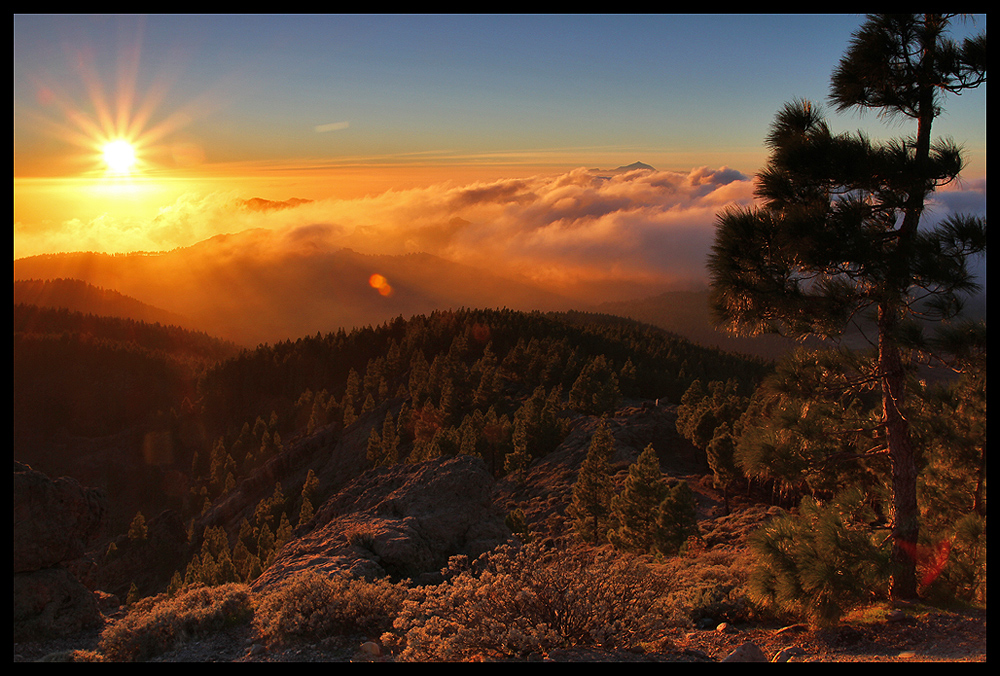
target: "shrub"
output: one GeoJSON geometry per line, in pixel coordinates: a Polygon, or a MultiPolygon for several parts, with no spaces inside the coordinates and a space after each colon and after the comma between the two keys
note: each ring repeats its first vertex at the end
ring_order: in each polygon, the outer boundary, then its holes
{"type": "Polygon", "coordinates": [[[402,583],[393,584],[386,580],[368,581],[340,575],[332,576],[308,569],[295,575],[258,598],[255,609],[255,625],[267,642],[277,644],[319,640],[335,635],[350,634],[365,634],[375,637],[389,628],[402,605],[407,590],[402,583]]]}
{"type": "Polygon", "coordinates": [[[562,647],[587,646],[611,650],[634,648],[661,638],[665,615],[661,602],[668,587],[665,579],[653,574],[636,556],[586,548],[558,550],[533,542],[518,546],[504,546],[481,558],[474,567],[437,586],[412,590],[390,632],[381,639],[403,661],[467,661],[521,657],[562,647]]]}
{"type": "Polygon", "coordinates": [[[751,535],[751,546],[756,558],[749,582],[750,597],[757,602],[774,606],[783,611],[803,614],[810,620],[819,624],[835,623],[848,608],[888,595],[889,562],[886,531],[875,531],[868,525],[875,521],[874,514],[866,505],[864,493],[856,489],[845,489],[825,505],[808,496],[802,499],[798,515],[788,515],[774,520],[751,535]]]}
{"type": "Polygon", "coordinates": [[[663,602],[669,610],[668,623],[677,626],[695,626],[704,620],[735,622],[742,622],[754,619],[759,610],[747,596],[747,581],[750,564],[748,555],[729,548],[720,548],[689,553],[685,555],[661,559],[656,567],[665,576],[672,580],[672,587],[663,602]]]}
{"type": "Polygon", "coordinates": [[[173,597],[163,595],[142,599],[133,605],[126,616],[103,632],[99,644],[100,652],[112,661],[142,661],[168,651],[192,637],[209,633],[234,625],[248,622],[253,615],[248,587],[241,584],[228,584],[216,587],[199,587],[185,591],[173,597]]]}

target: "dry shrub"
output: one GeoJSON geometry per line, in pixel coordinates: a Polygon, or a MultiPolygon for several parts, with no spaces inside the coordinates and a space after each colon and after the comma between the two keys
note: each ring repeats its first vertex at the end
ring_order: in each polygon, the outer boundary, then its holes
{"type": "Polygon", "coordinates": [[[731,622],[744,621],[750,618],[757,610],[746,595],[746,585],[751,561],[746,553],[732,548],[713,548],[688,555],[662,560],[657,566],[661,573],[673,581],[672,587],[665,600],[665,605],[669,610],[669,623],[679,626],[688,626],[706,619],[731,622]]]}
{"type": "Polygon", "coordinates": [[[142,661],[168,651],[192,637],[206,634],[249,621],[253,613],[248,586],[241,584],[228,584],[215,587],[198,587],[184,591],[173,597],[162,595],[141,600],[132,606],[127,615],[102,633],[99,649],[106,658],[113,661],[142,661]]]}
{"type": "Polygon", "coordinates": [[[269,643],[278,644],[318,640],[336,635],[349,634],[365,634],[375,637],[390,627],[403,602],[407,589],[400,583],[393,584],[387,580],[369,581],[307,570],[293,576],[257,599],[255,611],[255,624],[260,633],[269,643]]]}
{"type": "Polygon", "coordinates": [[[654,574],[637,557],[587,548],[564,550],[549,549],[538,543],[529,543],[519,547],[503,546],[476,562],[481,572],[464,571],[439,586],[413,589],[393,626],[394,632],[383,635],[382,642],[396,652],[399,660],[427,661],[432,660],[461,661],[501,659],[545,652],[555,648],[593,647],[609,650],[632,649],[661,638],[665,615],[662,603],[669,586],[665,579],[654,574]]]}

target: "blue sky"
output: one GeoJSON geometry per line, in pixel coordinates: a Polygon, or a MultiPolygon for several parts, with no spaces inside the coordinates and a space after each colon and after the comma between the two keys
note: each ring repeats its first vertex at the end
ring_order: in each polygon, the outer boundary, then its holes
{"type": "MultiPolygon", "coordinates": [[[[16,168],[27,168],[35,152],[57,156],[60,146],[32,125],[32,113],[53,117],[35,97],[39,82],[51,83],[85,111],[93,107],[74,64],[91,63],[108,98],[126,94],[132,109],[153,101],[148,125],[172,119],[166,140],[180,137],[200,146],[206,163],[488,162],[553,164],[559,168],[641,160],[661,168],[684,169],[703,164],[755,172],[763,158],[762,139],[776,110],[794,97],[824,100],[831,72],[863,18],[858,15],[351,15],[287,15],[15,16],[15,110],[16,168]]],[[[936,130],[966,144],[972,153],[985,152],[985,89],[950,99],[936,130]]],[[[845,130],[867,126],[883,134],[899,132],[870,120],[851,117],[834,122],[845,130]]],[[[975,25],[956,24],[957,32],[985,27],[985,16],[975,25]]]]}

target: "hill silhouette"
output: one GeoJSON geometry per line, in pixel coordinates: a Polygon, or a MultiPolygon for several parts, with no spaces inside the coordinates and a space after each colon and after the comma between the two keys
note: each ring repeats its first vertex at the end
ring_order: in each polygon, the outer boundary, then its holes
{"type": "Polygon", "coordinates": [[[479,307],[504,307],[527,310],[554,310],[571,308],[572,302],[540,287],[422,253],[402,255],[365,255],[350,249],[329,250],[307,234],[287,236],[266,230],[253,230],[210,238],[193,246],[155,254],[111,255],[87,252],[38,256],[15,260],[15,279],[74,278],[95,286],[110,289],[189,319],[193,328],[248,346],[320,332],[378,324],[394,317],[426,313],[442,308],[479,307]]]}
{"type": "Polygon", "coordinates": [[[14,281],[14,304],[32,305],[51,308],[64,308],[71,311],[101,316],[125,318],[152,324],[184,326],[190,322],[185,316],[149,305],[111,289],[99,288],[79,279],[58,279],[19,279],[14,281]]]}

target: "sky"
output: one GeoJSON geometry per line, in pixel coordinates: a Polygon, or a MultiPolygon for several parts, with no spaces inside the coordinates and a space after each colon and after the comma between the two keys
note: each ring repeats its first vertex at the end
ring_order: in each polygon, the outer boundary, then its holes
{"type": "MultiPolygon", "coordinates": [[[[544,276],[556,257],[581,270],[603,252],[606,265],[675,279],[678,265],[701,269],[716,212],[728,203],[750,201],[753,176],[767,160],[763,140],[776,111],[796,97],[825,102],[831,73],[864,17],[859,15],[14,15],[14,253],[16,257],[63,251],[155,251],[187,246],[212,235],[247,228],[315,229],[372,249],[402,251],[437,245],[436,254],[486,259],[501,250],[518,270],[544,276]],[[114,172],[101,155],[105,142],[126,137],[135,151],[134,165],[114,172]],[[294,198],[312,201],[284,209],[249,211],[241,201],[254,197],[278,201],[294,198]],[[610,178],[609,169],[639,161],[657,171],[610,178]],[[362,243],[358,233],[376,233],[362,243]]],[[[985,212],[985,91],[985,87],[947,100],[933,131],[963,144],[969,161],[961,184],[941,198],[942,214],[960,203],[985,212]]],[[[833,129],[888,137],[913,133],[904,125],[887,125],[873,117],[828,112],[833,129]]],[[[954,25],[953,38],[986,29],[984,15],[954,25]]]]}

